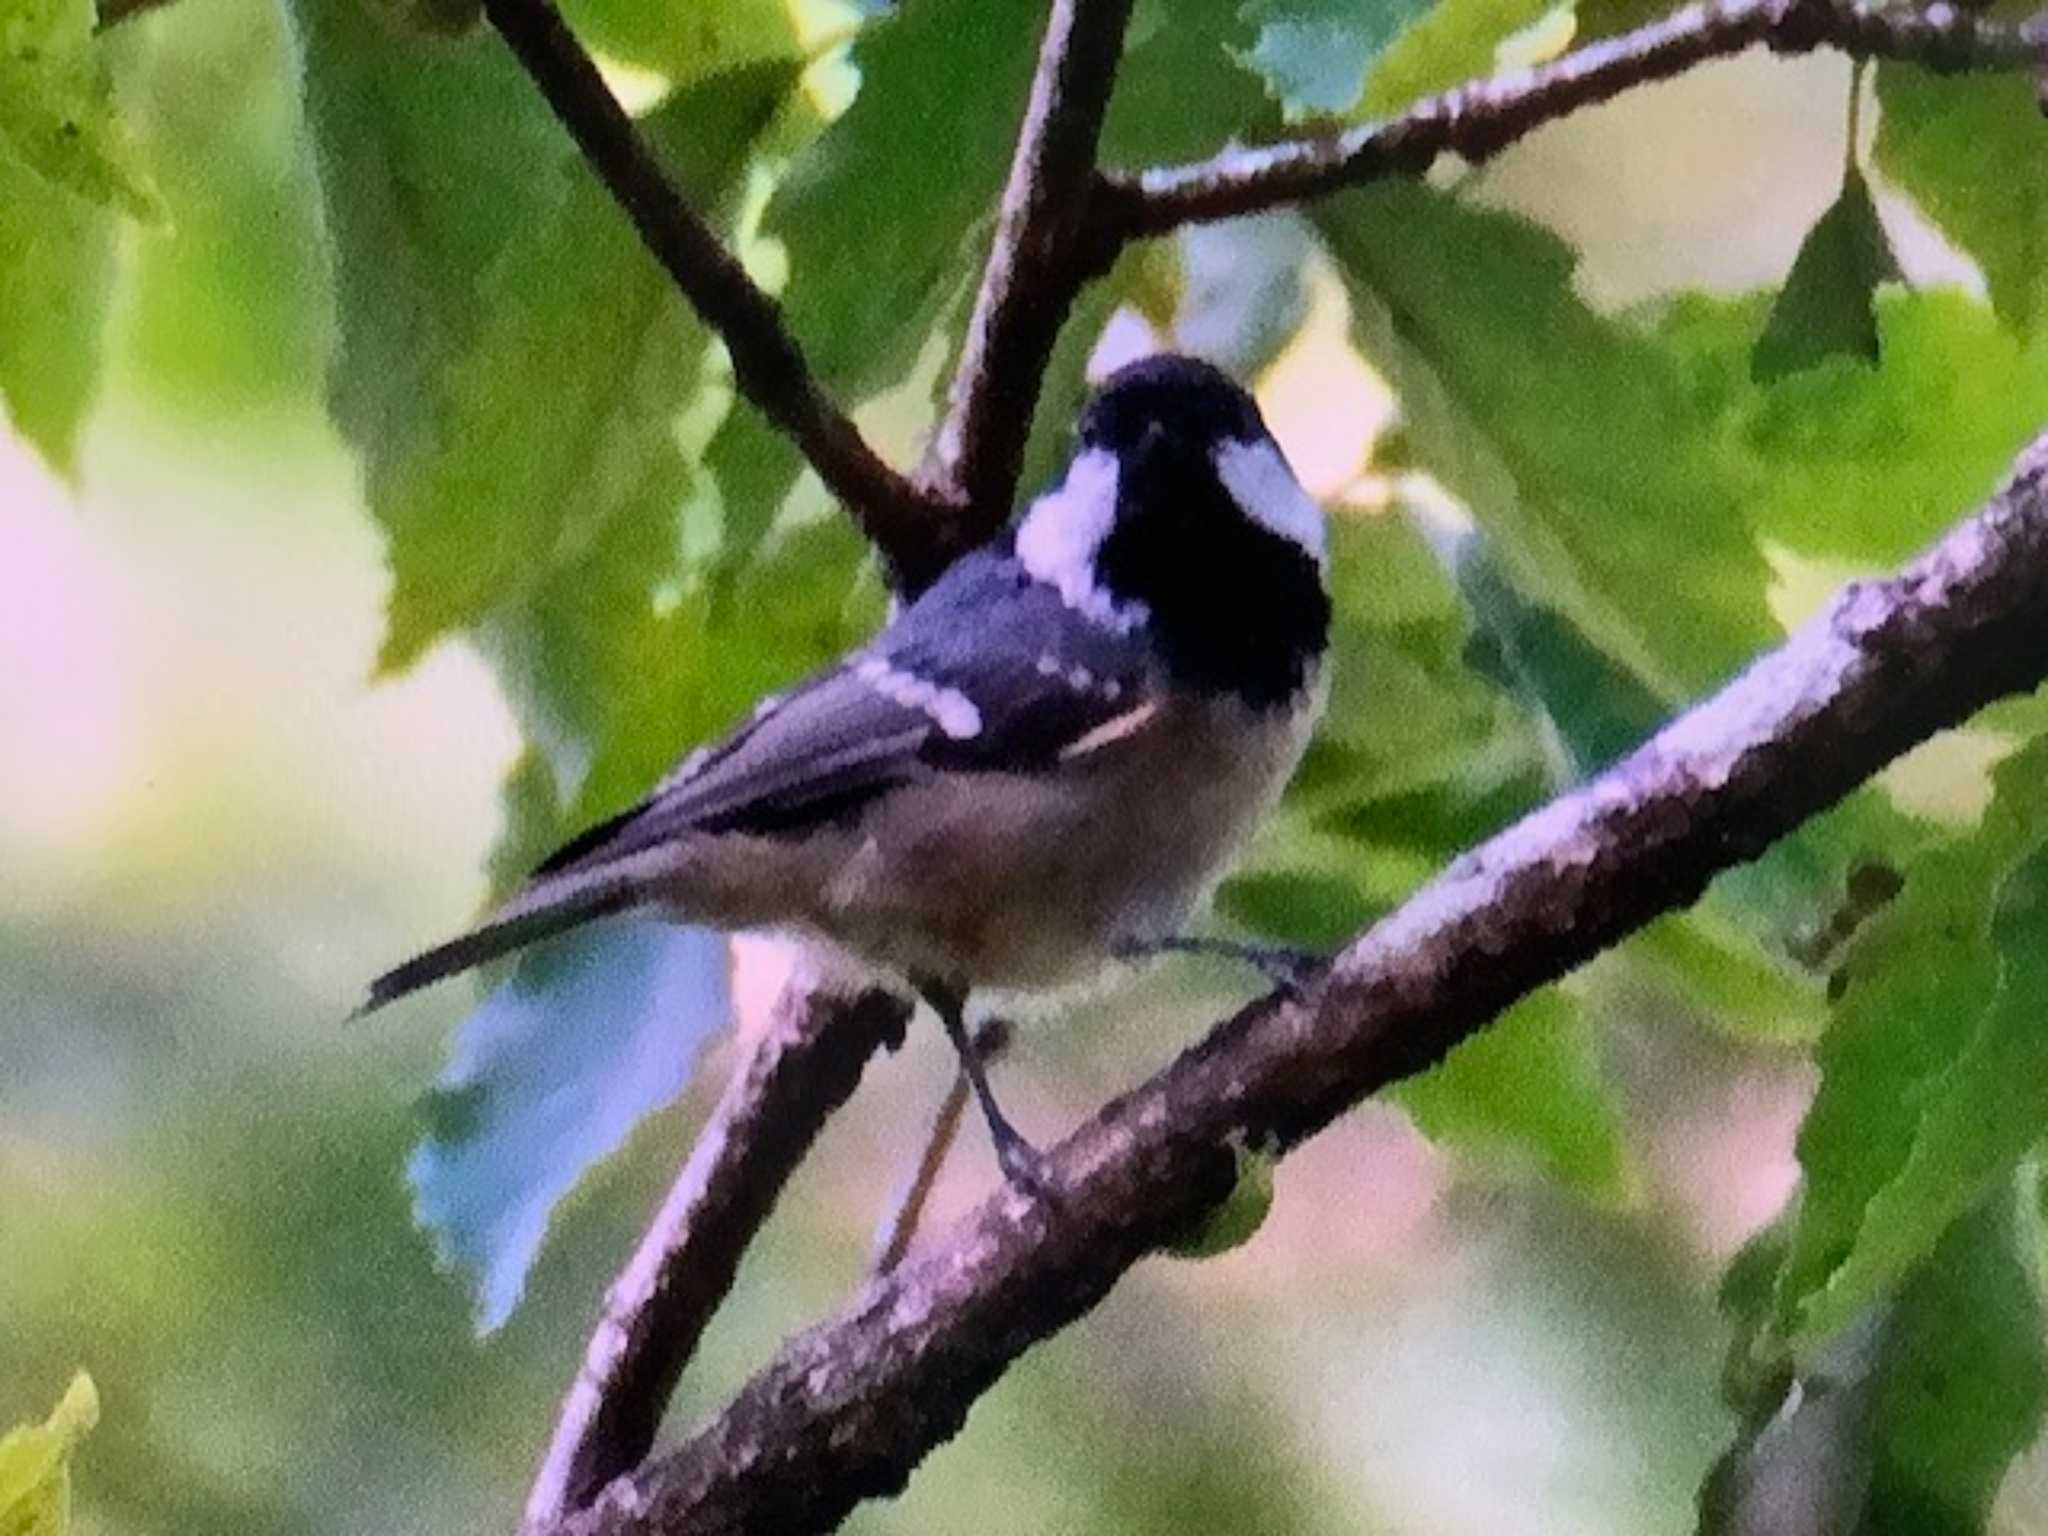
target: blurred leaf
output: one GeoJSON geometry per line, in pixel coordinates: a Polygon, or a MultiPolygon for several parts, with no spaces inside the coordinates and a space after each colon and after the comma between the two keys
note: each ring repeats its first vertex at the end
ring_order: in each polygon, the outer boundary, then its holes
{"type": "Polygon", "coordinates": [[[907,372],[947,297],[969,269],[1001,188],[1044,17],[1037,0],[926,0],[872,20],[862,28],[851,53],[862,85],[850,108],[798,157],[770,203],[763,228],[787,244],[792,275],[784,300],[790,327],[804,341],[811,363],[835,389],[859,396],[893,383],[907,372]],[[944,145],[945,174],[934,174],[933,146],[944,145]]]}
{"type": "Polygon", "coordinates": [[[1314,213],[1350,291],[1355,339],[1399,393],[1408,435],[1422,461],[1473,511],[1530,599],[1555,610],[1667,704],[1723,679],[1779,634],[1765,603],[1768,575],[1743,516],[1743,492],[1681,367],[1653,339],[1591,312],[1572,288],[1574,257],[1557,238],[1509,215],[1468,209],[1426,188],[1392,184],[1327,200],[1314,213]],[[1455,265],[1459,281],[1445,282],[1446,262],[1455,265]]]}
{"type": "Polygon", "coordinates": [[[1226,1198],[1209,1212],[1196,1232],[1165,1247],[1173,1257],[1195,1260],[1219,1256],[1242,1247],[1254,1237],[1270,1211],[1274,1197],[1274,1173],[1280,1159],[1276,1152],[1252,1150],[1234,1140],[1232,1144],[1237,1179],[1226,1198]]]}
{"type": "Polygon", "coordinates": [[[512,978],[491,992],[459,1027],[454,1053],[425,1106],[428,1131],[409,1164],[416,1220],[434,1236],[442,1261],[461,1268],[473,1286],[478,1332],[498,1329],[516,1307],[554,1207],[593,1163],[617,1149],[640,1119],[674,1099],[686,1084],[705,1043],[730,1017],[724,936],[647,917],[610,919],[528,951],[512,978]]]}
{"type": "Polygon", "coordinates": [[[1897,279],[1897,266],[1862,172],[1853,163],[1846,168],[1841,192],[1806,235],[1752,355],[1752,376],[1764,383],[1817,367],[1831,357],[1846,356],[1875,363],[1880,355],[1880,334],[1873,306],[1878,283],[1897,279]]]}
{"type": "Polygon", "coordinates": [[[1483,1158],[1525,1161],[1587,1198],[1612,1205],[1628,1200],[1637,1184],[1614,1099],[1599,1064],[1594,1036],[1576,1003],[1553,986],[1533,994],[1454,1049],[1444,1061],[1426,1074],[1398,1085],[1390,1095],[1429,1137],[1483,1158]]]}
{"type": "Polygon", "coordinates": [[[1841,997],[1818,1054],[1823,1079],[1797,1143],[1805,1180],[1778,1298],[1778,1330],[1805,1349],[1842,1326],[1932,1245],[1946,1224],[2048,1128],[2037,1079],[1999,1080],[1997,1074],[2015,1069],[2040,1070],[2022,1035],[2038,1023],[2044,973],[2026,949],[2041,947],[2041,851],[2048,846],[2048,743],[2038,743],[2000,765],[1996,798],[1978,828],[1911,862],[1898,897],[1863,924],[1835,981],[1841,997]]]}
{"type": "Polygon", "coordinates": [[[1662,701],[1617,662],[1600,651],[1565,615],[1523,596],[1484,535],[1458,508],[1411,500],[1409,509],[1464,598],[1478,629],[1466,652],[1475,671],[1497,684],[1552,727],[1562,756],[1558,787],[1589,777],[1641,743],[1662,723],[1668,712],[1662,701]]]}
{"type": "MultiPolygon", "coordinates": [[[[2040,1428],[2048,1385],[2042,1308],[2030,1245],[2010,1189],[2002,1187],[1948,1225],[1892,1299],[1870,1305],[1826,1343],[1803,1370],[1744,1406],[1745,1427],[1701,1489],[1701,1536],[1977,1536],[2008,1468],[2040,1428]]],[[[1767,1244],[1733,1266],[1723,1300],[1742,1322],[1761,1293],[1773,1250],[1767,1244]]]]}
{"type": "Polygon", "coordinates": [[[1373,65],[1360,105],[1361,115],[1380,117],[1393,115],[1423,97],[1496,72],[1498,50],[1507,39],[1539,23],[1550,10],[1548,0],[1441,0],[1413,17],[1373,65]]]}
{"type": "Polygon", "coordinates": [[[1881,110],[1873,157],[1883,175],[1911,196],[1938,226],[1979,264],[1999,319],[2020,333],[2032,333],[2048,299],[2048,127],[2036,103],[2032,83],[2022,75],[1940,76],[1909,63],[1878,64],[1876,91],[1881,110]]]}
{"type": "Polygon", "coordinates": [[[2044,1317],[2030,1246],[2018,1230],[2010,1190],[2002,1187],[1950,1226],[1902,1289],[1887,1340],[1884,1378],[1874,1406],[1880,1437],[1860,1536],[1920,1536],[1924,1533],[1973,1533],[1983,1530],[1996,1492],[2012,1459],[2033,1442],[2041,1426],[2048,1374],[2043,1342],[2044,1317]]]}
{"type": "Polygon", "coordinates": [[[584,42],[604,53],[657,72],[680,87],[741,65],[800,60],[802,52],[793,22],[790,0],[720,0],[715,4],[669,4],[638,0],[573,0],[563,10],[584,42]]]}
{"type": "MultiPolygon", "coordinates": [[[[475,625],[495,608],[531,592],[558,561],[573,561],[618,515],[673,516],[687,471],[675,437],[675,417],[698,383],[708,338],[603,188],[580,172],[562,208],[506,247],[485,277],[488,318],[470,347],[449,362],[440,442],[407,466],[374,509],[391,534],[394,587],[381,666],[403,667],[445,630],[475,625]]],[[[794,67],[773,63],[714,77],[685,91],[644,125],[694,204],[707,212],[730,204],[751,148],[795,78],[794,67]]],[[[673,549],[656,569],[674,566],[673,549]]]]}
{"type": "Polygon", "coordinates": [[[1417,0],[1247,0],[1242,13],[1257,28],[1257,41],[1241,57],[1282,104],[1287,121],[1346,113],[1359,101],[1371,65],[1403,27],[1428,8],[1417,0]]]}
{"type": "Polygon", "coordinates": [[[1216,909],[1230,920],[1256,932],[1308,948],[1328,949],[1356,935],[1382,911],[1370,902],[1357,877],[1319,871],[1281,868],[1250,871],[1230,876],[1217,894],[1216,909]]]}
{"type": "Polygon", "coordinates": [[[115,229],[111,215],[39,180],[25,169],[0,156],[0,295],[34,296],[33,301],[0,300],[0,396],[15,427],[61,473],[73,471],[79,428],[99,378],[104,327],[113,279],[115,229]]]}
{"type": "Polygon", "coordinates": [[[377,509],[450,442],[453,419],[450,382],[456,367],[498,318],[480,277],[507,247],[542,240],[555,227],[572,179],[570,149],[537,93],[507,49],[436,46],[393,30],[358,0],[292,0],[306,112],[333,260],[338,337],[328,388],[332,413],[343,434],[362,455],[368,500],[377,509]]]}
{"type": "Polygon", "coordinates": [[[1955,289],[1919,293],[1888,287],[1876,304],[1882,357],[1878,367],[1825,367],[1758,388],[1747,377],[1745,349],[1755,325],[1745,306],[1690,299],[1675,307],[1658,333],[1680,354],[1697,396],[1724,414],[1730,444],[1748,460],[1746,510],[1759,535],[1805,552],[1882,568],[1908,558],[1993,490],[2018,450],[2048,417],[2048,347],[2022,347],[1982,306],[1955,289]]]}
{"type": "Polygon", "coordinates": [[[1591,42],[1637,28],[1668,16],[1682,7],[1678,0],[1577,0],[1580,41],[1591,42]]]}
{"type": "Polygon", "coordinates": [[[160,220],[166,213],[114,108],[104,55],[95,37],[96,9],[93,0],[12,0],[0,18],[0,157],[10,154],[45,180],[91,202],[145,220],[160,220]]]}
{"type": "Polygon", "coordinates": [[[79,1442],[94,1428],[99,1416],[99,1397],[91,1377],[81,1370],[75,1375],[63,1397],[43,1425],[21,1424],[0,1435],[0,1536],[64,1536],[70,1525],[70,1460],[79,1442]]]}
{"type": "Polygon", "coordinates": [[[1290,210],[1247,218],[1190,226],[1177,233],[1182,288],[1172,316],[1174,348],[1210,360],[1241,379],[1255,379],[1297,333],[1308,309],[1302,278],[1304,262],[1312,246],[1305,223],[1290,210]]]}

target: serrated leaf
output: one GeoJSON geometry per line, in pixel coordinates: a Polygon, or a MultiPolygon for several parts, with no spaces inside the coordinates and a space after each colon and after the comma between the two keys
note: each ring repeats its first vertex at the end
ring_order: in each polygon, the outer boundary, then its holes
{"type": "Polygon", "coordinates": [[[2000,766],[1995,800],[1977,829],[1913,860],[1897,897],[1862,926],[1835,981],[1841,997],[1818,1054],[1822,1081],[1797,1142],[1804,1181],[1779,1293],[1778,1330],[1806,1349],[1841,1326],[1928,1248],[1956,1210],[2038,1138],[2046,1117],[1981,1074],[2018,1046],[2000,1012],[2010,974],[2013,1006],[2025,1018],[2042,982],[2030,960],[2014,965],[2006,950],[2039,941],[2032,931],[2040,922],[2034,876],[2015,885],[2015,913],[1995,928],[2006,884],[2048,848],[2048,744],[2036,744],[2000,766]]]}
{"type": "Polygon", "coordinates": [[[77,1445],[96,1424],[99,1416],[99,1397],[91,1377],[80,1370],[45,1423],[18,1425],[0,1436],[0,1536],[65,1536],[70,1524],[70,1462],[77,1445]]]}
{"type": "Polygon", "coordinates": [[[103,333],[113,281],[115,228],[112,215],[44,183],[23,168],[0,157],[0,294],[35,298],[0,302],[0,400],[15,428],[61,473],[75,468],[77,436],[99,376],[103,333]]]}
{"type": "Polygon", "coordinates": [[[151,222],[164,218],[163,207],[114,108],[106,63],[95,37],[96,9],[93,0],[12,0],[0,18],[0,157],[9,154],[48,182],[96,204],[151,222]]]}
{"type": "MultiPolygon", "coordinates": [[[[604,189],[581,172],[559,211],[506,247],[484,279],[489,317],[471,345],[449,363],[439,438],[402,470],[372,509],[391,534],[394,581],[382,666],[402,667],[449,629],[474,626],[500,605],[520,600],[560,562],[600,535],[612,517],[628,510],[675,510],[688,472],[675,436],[675,419],[700,379],[708,337],[604,189]]],[[[794,67],[771,63],[696,83],[644,125],[694,206],[709,212],[731,202],[752,146],[795,79],[794,67]]]]}
{"type": "Polygon", "coordinates": [[[1244,63],[1261,77],[1270,93],[1281,102],[1287,121],[1346,114],[1359,102],[1369,70],[1402,28],[1428,7],[1411,0],[1248,0],[1243,13],[1256,29],[1256,43],[1241,55],[1244,63]]]}
{"type": "Polygon", "coordinates": [[[1390,1096],[1406,1110],[1426,1135],[1481,1158],[1527,1162],[1589,1199],[1615,1205],[1629,1199],[1637,1182],[1622,1134],[1619,1114],[1598,1060],[1592,1031],[1573,1000],[1553,987],[1526,998],[1485,1029],[1463,1041],[1438,1067],[1393,1089],[1390,1096]]]}
{"type": "Polygon", "coordinates": [[[1880,357],[1880,335],[1874,307],[1877,285],[1898,278],[1897,266],[1862,172],[1854,165],[1847,166],[1840,194],[1805,236],[1752,355],[1752,376],[1765,383],[1817,367],[1831,357],[1844,356],[1875,363],[1880,357]]]}
{"type": "Polygon", "coordinates": [[[1313,211],[1351,296],[1353,335],[1397,390],[1409,440],[1422,462],[1468,506],[1499,548],[1522,591],[1557,611],[1669,705],[1722,680],[1780,634],[1765,601],[1769,575],[1743,516],[1744,483],[1729,472],[1715,428],[1681,366],[1648,335],[1590,311],[1572,288],[1574,257],[1558,238],[1510,215],[1473,210],[1420,186],[1390,185],[1328,199],[1313,211]]]}
{"type": "Polygon", "coordinates": [[[2039,322],[2048,299],[2048,127],[2034,99],[2032,83],[2022,75],[1941,76],[1911,64],[1883,63],[1877,67],[1876,91],[1881,113],[1874,149],[1874,164],[1980,265],[1996,314],[2014,330],[2029,335],[2039,322]]]}
{"type": "Polygon", "coordinates": [[[618,1148],[636,1124],[680,1094],[704,1045],[730,1018],[726,944],[722,935],[646,917],[613,918],[527,952],[512,978],[491,992],[460,1026],[451,1060],[425,1104],[428,1131],[409,1163],[416,1220],[433,1235],[442,1260],[462,1270],[472,1289],[479,1333],[498,1329],[516,1307],[554,1207],[593,1164],[618,1148]]]}

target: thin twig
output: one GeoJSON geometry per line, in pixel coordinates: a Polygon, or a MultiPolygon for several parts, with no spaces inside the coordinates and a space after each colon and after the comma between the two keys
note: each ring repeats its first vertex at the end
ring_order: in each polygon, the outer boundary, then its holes
{"type": "Polygon", "coordinates": [[[1376,1089],[1425,1068],[1512,1003],[1662,914],[1693,901],[1716,873],[1750,858],[1920,741],[2048,675],[2048,433],[2042,434],[1989,505],[1890,581],[1852,584],[1781,647],[1614,767],[1470,852],[1344,951],[1324,981],[1248,1006],[1146,1083],[1108,1106],[1045,1159],[1037,1197],[1005,1185],[926,1254],[871,1282],[837,1317],[798,1336],[694,1439],[607,1488],[560,1536],[825,1531],[862,1499],[897,1492],[925,1453],[958,1430],[972,1404],[1026,1348],[1087,1312],[1138,1259],[1186,1230],[1233,1185],[1232,1137],[1291,1148],[1376,1089]]]}
{"type": "MultiPolygon", "coordinates": [[[[877,1231],[872,1248],[871,1273],[885,1273],[900,1264],[916,1234],[938,1176],[957,1136],[970,1093],[970,1081],[963,1067],[943,1097],[911,1173],[877,1231]]],[[[1006,1051],[1012,1035],[1008,1021],[996,1016],[985,1021],[973,1036],[973,1049],[984,1065],[994,1063],[1006,1051]]]]}
{"type": "Polygon", "coordinates": [[[852,998],[821,989],[802,967],[780,996],[767,1029],[732,1078],[638,1249],[607,1293],[603,1316],[590,1340],[525,1508],[528,1529],[544,1528],[585,1504],[608,1482],[642,1462],[651,1446],[668,1400],[705,1327],[729,1290],[741,1258],[824,1121],[850,1096],[873,1053],[901,1038],[909,1007],[889,994],[871,990],[852,998]]]}
{"type": "Polygon", "coordinates": [[[581,151],[678,287],[729,350],[739,392],[789,436],[869,537],[897,569],[923,571],[931,565],[939,511],[928,497],[874,453],[852,422],[824,394],[774,301],[749,278],[742,265],[676,189],[550,0],[484,0],[485,14],[517,56],[581,151]]]}
{"type": "Polygon", "coordinates": [[[1115,80],[1133,0],[1053,0],[993,239],[944,413],[918,477],[923,488],[959,508],[955,550],[986,538],[1008,515],[1044,371],[1074,297],[1088,275],[1076,244],[1087,209],[1101,129],[1115,80]]]}
{"type": "Polygon", "coordinates": [[[1422,175],[1442,152],[1479,163],[1542,126],[1640,85],[1677,76],[1701,63],[1761,45],[1788,54],[1828,44],[1854,57],[1911,60],[1940,71],[2005,70],[2042,65],[2048,54],[2037,24],[2010,25],[1943,3],[1920,9],[1866,9],[1851,0],[1712,0],[1621,35],[1590,44],[1541,67],[1471,83],[1425,99],[1394,118],[1323,136],[1227,151],[1190,164],[1104,173],[1096,183],[1086,239],[1109,246],[1195,223],[1249,214],[1389,177],[1422,175]]]}

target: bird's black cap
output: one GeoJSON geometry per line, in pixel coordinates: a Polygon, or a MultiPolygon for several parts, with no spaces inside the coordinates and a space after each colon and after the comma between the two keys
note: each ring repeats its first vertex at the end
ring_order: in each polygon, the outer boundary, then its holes
{"type": "Polygon", "coordinates": [[[1122,453],[1136,447],[1149,432],[1165,429],[1182,436],[1207,442],[1256,440],[1269,435],[1254,399],[1222,370],[1193,358],[1162,352],[1125,366],[1105,381],[1083,412],[1077,428],[1081,446],[1122,453]]]}

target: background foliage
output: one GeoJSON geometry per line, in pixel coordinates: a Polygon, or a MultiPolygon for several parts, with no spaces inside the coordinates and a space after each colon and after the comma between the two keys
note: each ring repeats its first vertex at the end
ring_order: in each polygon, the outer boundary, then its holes
{"type": "MultiPolygon", "coordinates": [[[[90,0],[0,0],[0,390],[14,434],[0,462],[0,1107],[0,1423],[39,1418],[82,1363],[105,1399],[76,1471],[81,1528],[103,1531],[505,1529],[596,1300],[731,1055],[578,1187],[513,1313],[549,1202],[680,1080],[659,985],[597,1005],[530,972],[473,1017],[431,1097],[445,996],[354,1036],[336,1027],[362,976],[462,918],[553,839],[638,795],[683,749],[873,626],[884,598],[870,559],[791,451],[733,398],[723,356],[646,257],[503,51],[444,0],[186,0],[96,36],[90,0]],[[535,1125],[535,1077],[594,1084],[573,1127],[535,1125]]],[[[1842,1531],[2033,1531],[2048,1522],[2038,1151],[2048,1112],[2048,752],[2033,699],[1935,742],[1820,822],[1286,1163],[1265,1228],[1225,1257],[1149,1265],[1088,1322],[1030,1356],[896,1503],[862,1510],[859,1530],[1683,1531],[1742,1528],[1748,1498],[1791,1469],[1842,1531]]],[[[1034,486],[1057,465],[1089,358],[1148,330],[1257,377],[1278,430],[1334,513],[1339,663],[1330,718],[1289,800],[1219,901],[1223,923],[1300,942],[1337,942],[1476,838],[1602,764],[1784,632],[1838,580],[1897,561],[1978,499],[2047,411],[2048,132],[2021,83],[1816,60],[1724,64],[1553,128],[1502,159],[1137,249],[1084,297],[1056,357],[1028,458],[1034,486]]],[[[774,288],[828,383],[902,462],[929,421],[959,336],[1034,48],[1038,0],[905,0],[896,10],[779,0],[570,5],[679,179],[774,288]]],[[[1422,93],[1644,20],[1654,7],[1501,0],[1140,0],[1105,151],[1128,165],[1398,109],[1422,93]]],[[[748,1265],[677,1405],[686,1420],[845,1288],[947,1064],[920,1032],[833,1127],[748,1265]]],[[[1006,1074],[1030,1124],[1056,1128],[1158,1060],[1245,982],[1192,967],[1120,981],[1026,1036],[1006,1074]]],[[[942,1212],[991,1177],[978,1141],[956,1157],[942,1212]]],[[[671,984],[718,1001],[715,956],[671,984]]]]}

